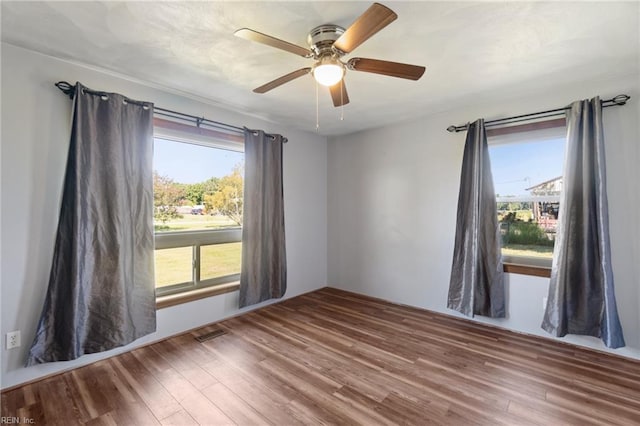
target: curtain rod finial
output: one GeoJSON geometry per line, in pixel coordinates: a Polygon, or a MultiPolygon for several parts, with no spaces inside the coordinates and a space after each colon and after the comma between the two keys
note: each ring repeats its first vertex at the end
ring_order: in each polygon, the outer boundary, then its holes
{"type": "Polygon", "coordinates": [[[626,95],[616,95],[612,100],[615,104],[620,105],[625,105],[626,103],[630,98],[630,96],[626,95]]]}
{"type": "Polygon", "coordinates": [[[450,126],[449,126],[446,130],[450,132],[455,132],[456,130],[456,126],[452,125],[450,126]]]}
{"type": "Polygon", "coordinates": [[[55,86],[72,99],[73,99],[75,92],[75,85],[73,85],[65,81],[61,81],[54,84],[55,86]]]}

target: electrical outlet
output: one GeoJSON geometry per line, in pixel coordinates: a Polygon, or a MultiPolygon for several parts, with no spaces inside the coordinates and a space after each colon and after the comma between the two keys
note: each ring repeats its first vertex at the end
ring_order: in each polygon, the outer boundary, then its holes
{"type": "Polygon", "coordinates": [[[13,331],[6,334],[6,350],[11,349],[19,347],[21,344],[21,337],[19,329],[18,331],[13,331]]]}
{"type": "Polygon", "coordinates": [[[543,297],[543,301],[542,306],[543,311],[546,310],[547,302],[548,298],[547,297],[543,297]]]}

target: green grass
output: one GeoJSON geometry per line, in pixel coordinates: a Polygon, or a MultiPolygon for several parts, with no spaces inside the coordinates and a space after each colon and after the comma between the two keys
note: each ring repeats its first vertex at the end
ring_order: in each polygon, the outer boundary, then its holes
{"type": "MultiPolygon", "coordinates": [[[[189,247],[155,250],[156,280],[156,287],[162,287],[192,281],[192,268],[193,248],[189,247]]],[[[239,273],[241,261],[241,242],[202,246],[200,266],[201,280],[204,280],[239,273]]],[[[154,223],[155,232],[161,232],[207,230],[237,227],[239,226],[225,216],[195,215],[185,214],[180,218],[163,223],[159,222],[154,223]]]]}
{"type": "Polygon", "coordinates": [[[209,279],[236,273],[240,273],[242,244],[241,242],[203,246],[201,248],[201,280],[209,279]]]}
{"type": "Polygon", "coordinates": [[[539,227],[536,223],[530,222],[513,222],[511,223],[501,223],[501,229],[502,241],[504,245],[509,245],[516,244],[521,245],[544,246],[552,247],[554,244],[554,240],[549,238],[542,228],[539,227]]]}
{"type": "MultiPolygon", "coordinates": [[[[164,249],[155,251],[156,272],[156,287],[162,287],[175,284],[192,281],[192,272],[191,268],[193,247],[179,247],[181,248],[164,249]]],[[[203,246],[201,248],[201,280],[204,280],[239,273],[241,262],[241,242],[231,243],[203,246]]]]}
{"type": "Polygon", "coordinates": [[[192,272],[191,267],[193,247],[182,247],[178,248],[155,250],[155,265],[156,287],[161,287],[169,285],[192,281],[192,272]]]}
{"type": "Polygon", "coordinates": [[[203,215],[198,215],[184,214],[181,218],[168,221],[165,223],[158,221],[154,221],[155,232],[161,232],[182,231],[220,229],[231,227],[238,227],[238,224],[237,224],[225,216],[215,215],[217,216],[203,215]]]}

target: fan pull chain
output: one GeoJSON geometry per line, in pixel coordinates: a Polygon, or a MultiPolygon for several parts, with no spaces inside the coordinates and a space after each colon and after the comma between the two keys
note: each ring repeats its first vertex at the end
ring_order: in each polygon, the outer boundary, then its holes
{"type": "Polygon", "coordinates": [[[316,81],[315,85],[316,89],[316,130],[318,133],[319,129],[319,91],[318,84],[316,81]]]}
{"type": "Polygon", "coordinates": [[[341,113],[340,120],[343,121],[344,121],[344,97],[343,99],[344,93],[344,78],[343,78],[340,83],[341,85],[341,113]]]}

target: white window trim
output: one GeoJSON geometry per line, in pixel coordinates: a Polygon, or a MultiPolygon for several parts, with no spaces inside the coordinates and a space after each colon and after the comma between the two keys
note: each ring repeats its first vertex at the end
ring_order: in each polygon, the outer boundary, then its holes
{"type": "Polygon", "coordinates": [[[503,255],[502,260],[504,264],[520,265],[525,266],[540,268],[551,268],[552,264],[552,258],[533,257],[525,256],[519,256],[503,255]]]}
{"type": "Polygon", "coordinates": [[[156,233],[156,249],[161,249],[176,248],[197,245],[210,245],[237,242],[241,242],[242,233],[242,229],[238,227],[216,230],[177,231],[172,232],[156,233]]]}
{"type": "Polygon", "coordinates": [[[220,139],[216,139],[209,136],[187,133],[177,130],[158,127],[154,127],[154,138],[203,146],[213,148],[228,150],[238,152],[244,152],[244,143],[237,143],[220,139]]]}

